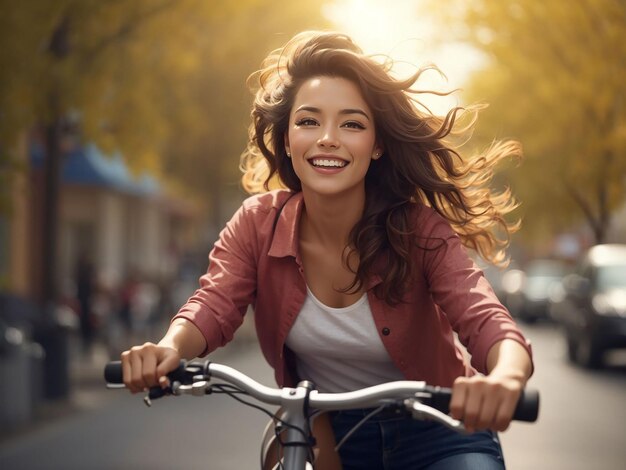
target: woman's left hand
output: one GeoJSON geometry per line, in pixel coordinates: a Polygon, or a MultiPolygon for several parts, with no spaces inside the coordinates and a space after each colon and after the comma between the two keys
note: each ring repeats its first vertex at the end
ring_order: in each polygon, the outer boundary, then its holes
{"type": "Polygon", "coordinates": [[[510,423],[519,398],[525,385],[525,380],[512,376],[493,373],[487,376],[479,375],[471,377],[460,377],[455,380],[452,389],[452,397],[450,403],[450,413],[453,418],[463,421],[465,428],[470,432],[486,429],[490,429],[494,431],[505,431],[510,423]]]}

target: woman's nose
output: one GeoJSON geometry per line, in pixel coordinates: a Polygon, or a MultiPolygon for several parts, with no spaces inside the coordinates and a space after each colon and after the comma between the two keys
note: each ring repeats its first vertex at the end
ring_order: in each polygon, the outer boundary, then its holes
{"type": "Polygon", "coordinates": [[[322,147],[329,148],[339,148],[339,141],[335,130],[331,128],[324,128],[318,140],[318,145],[322,147]]]}

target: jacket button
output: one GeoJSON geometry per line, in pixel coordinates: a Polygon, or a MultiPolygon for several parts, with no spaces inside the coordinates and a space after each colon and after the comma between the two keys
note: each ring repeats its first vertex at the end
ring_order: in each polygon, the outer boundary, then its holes
{"type": "Polygon", "coordinates": [[[385,326],[382,330],[382,334],[385,336],[388,336],[390,333],[390,329],[386,327],[385,326]]]}

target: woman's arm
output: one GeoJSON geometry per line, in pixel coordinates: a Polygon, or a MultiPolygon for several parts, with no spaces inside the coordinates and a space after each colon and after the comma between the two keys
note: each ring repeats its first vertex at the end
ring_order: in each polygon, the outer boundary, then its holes
{"type": "Polygon", "coordinates": [[[532,374],[532,361],[525,348],[515,340],[506,339],[496,343],[490,348],[487,359],[487,365],[490,376],[507,376],[518,379],[525,384],[532,374]]]}
{"type": "Polygon", "coordinates": [[[490,429],[498,431],[504,431],[510,423],[518,400],[532,372],[532,361],[526,349],[515,340],[505,339],[496,343],[489,349],[487,363],[489,375],[476,375],[472,377],[460,377],[454,382],[450,408],[451,414],[454,418],[463,420],[466,428],[471,432],[482,429],[490,429]]]}
{"type": "Polygon", "coordinates": [[[199,356],[206,350],[206,342],[204,336],[196,326],[191,322],[182,318],[177,318],[171,324],[165,336],[159,341],[158,346],[164,347],[168,347],[177,351],[181,358],[189,360],[199,356]]]}
{"type": "Polygon", "coordinates": [[[168,382],[165,375],[177,367],[181,359],[192,359],[203,353],[206,348],[205,338],[198,328],[191,322],[182,318],[178,318],[173,321],[165,335],[158,344],[148,342],[125,351],[121,355],[123,374],[123,380],[127,388],[133,393],[141,392],[146,389],[157,385],[166,386],[168,382]]]}
{"type": "Polygon", "coordinates": [[[527,349],[528,355],[533,354],[523,334],[497,297],[482,271],[471,258],[448,222],[430,209],[423,209],[422,224],[426,240],[425,245],[427,249],[422,250],[421,265],[426,277],[433,300],[441,308],[460,341],[471,354],[471,364],[479,372],[486,375],[491,371],[488,357],[492,346],[505,339],[513,340],[527,349]]]}
{"type": "Polygon", "coordinates": [[[256,228],[254,221],[249,220],[253,211],[246,210],[245,202],[224,228],[209,255],[209,264],[207,273],[200,277],[200,287],[181,308],[173,319],[165,336],[156,344],[150,342],[133,347],[121,354],[124,383],[131,392],[136,393],[157,385],[166,386],[168,382],[165,375],[178,366],[181,358],[191,359],[212,351],[231,340],[235,331],[242,323],[247,306],[253,301],[256,288],[256,257],[254,252],[256,228]]]}

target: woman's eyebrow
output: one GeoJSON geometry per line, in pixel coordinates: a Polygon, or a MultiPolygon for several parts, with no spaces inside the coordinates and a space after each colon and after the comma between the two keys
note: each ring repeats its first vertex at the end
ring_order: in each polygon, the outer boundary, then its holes
{"type": "MultiPolygon", "coordinates": [[[[368,114],[364,111],[360,109],[356,108],[347,108],[339,111],[339,114],[345,115],[350,114],[361,114],[370,121],[370,118],[368,114]]],[[[322,113],[321,109],[316,107],[304,105],[297,108],[295,112],[306,111],[316,113],[322,113]]]]}

